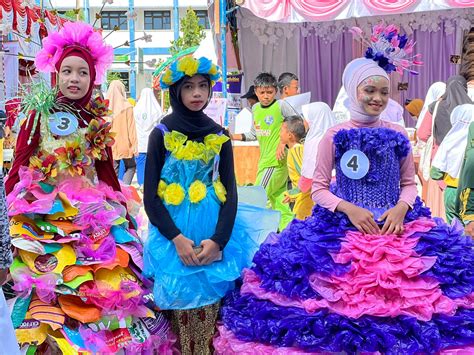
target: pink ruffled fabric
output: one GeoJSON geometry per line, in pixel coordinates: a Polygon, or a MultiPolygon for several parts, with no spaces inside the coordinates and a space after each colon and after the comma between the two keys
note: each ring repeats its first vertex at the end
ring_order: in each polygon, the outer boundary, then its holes
{"type": "Polygon", "coordinates": [[[463,299],[453,300],[443,295],[437,281],[419,275],[433,266],[436,257],[420,257],[412,250],[418,240],[410,236],[417,232],[426,232],[434,226],[434,222],[427,219],[422,219],[406,224],[404,235],[365,235],[359,232],[348,232],[339,252],[333,259],[339,263],[351,263],[351,271],[340,277],[315,274],[310,276],[310,284],[324,299],[294,300],[273,292],[268,292],[260,287],[260,278],[251,270],[244,270],[244,281],[241,292],[254,294],[257,298],[270,300],[275,304],[288,307],[300,307],[311,313],[320,308],[327,308],[336,313],[353,318],[357,318],[363,315],[370,315],[384,317],[394,317],[400,315],[412,316],[427,322],[435,313],[453,315],[458,307],[472,304],[472,296],[463,299]]]}
{"type": "Polygon", "coordinates": [[[227,355],[231,354],[248,355],[291,355],[314,354],[330,354],[328,353],[315,353],[313,352],[309,353],[293,347],[282,347],[278,348],[273,346],[252,342],[245,342],[241,341],[234,336],[233,333],[221,325],[217,327],[219,335],[213,339],[213,344],[217,354],[227,355]]]}
{"type": "Polygon", "coordinates": [[[9,216],[13,216],[21,214],[35,213],[44,214],[48,213],[52,207],[57,194],[57,190],[55,187],[51,193],[45,193],[39,184],[44,178],[43,174],[41,172],[24,167],[21,167],[19,171],[19,181],[15,186],[12,192],[7,196],[8,214],[9,216]]]}

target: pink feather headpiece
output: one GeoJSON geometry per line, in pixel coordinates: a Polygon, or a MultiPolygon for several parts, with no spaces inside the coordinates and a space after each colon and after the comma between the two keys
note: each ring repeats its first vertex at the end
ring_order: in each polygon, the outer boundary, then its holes
{"type": "Polygon", "coordinates": [[[43,41],[43,47],[37,55],[35,60],[36,66],[40,71],[52,72],[56,72],[56,65],[62,56],[64,49],[70,46],[78,46],[83,48],[90,53],[94,63],[96,74],[95,84],[101,84],[105,77],[106,71],[113,61],[113,49],[110,45],[106,45],[103,40],[101,34],[94,30],[91,25],[81,22],[66,22],[59,32],[55,32],[46,37],[43,41]]]}

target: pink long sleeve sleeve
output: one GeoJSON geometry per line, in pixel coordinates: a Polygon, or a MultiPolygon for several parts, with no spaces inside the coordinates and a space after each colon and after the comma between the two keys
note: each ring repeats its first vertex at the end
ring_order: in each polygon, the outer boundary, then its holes
{"type": "Polygon", "coordinates": [[[312,198],[315,203],[334,212],[342,199],[330,192],[329,188],[332,177],[332,172],[334,164],[334,154],[335,154],[333,142],[333,138],[338,129],[337,126],[329,130],[320,141],[316,161],[317,163],[313,179],[312,192],[312,198]]]}
{"type": "Polygon", "coordinates": [[[432,117],[431,112],[427,111],[423,120],[423,121],[420,126],[416,133],[419,140],[424,141],[422,142],[427,142],[429,138],[432,134],[432,117]]]}

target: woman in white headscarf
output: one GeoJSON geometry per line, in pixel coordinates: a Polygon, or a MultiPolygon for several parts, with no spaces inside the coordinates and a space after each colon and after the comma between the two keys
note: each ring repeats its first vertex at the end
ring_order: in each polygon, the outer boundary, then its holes
{"type": "Polygon", "coordinates": [[[387,105],[386,109],[381,113],[380,118],[382,120],[390,122],[395,123],[403,127],[405,127],[405,123],[403,117],[403,108],[399,103],[394,100],[390,98],[387,105]]]}
{"type": "Polygon", "coordinates": [[[332,111],[334,113],[335,117],[336,123],[339,123],[347,121],[350,119],[349,104],[349,98],[345,89],[344,86],[341,86],[332,111]]]}
{"type": "Polygon", "coordinates": [[[144,88],[141,92],[140,97],[134,109],[134,116],[136,125],[138,144],[138,155],[136,159],[137,167],[137,180],[140,187],[143,186],[144,180],[144,172],[146,160],[148,142],[148,138],[151,132],[158,123],[163,115],[162,109],[156,98],[152,89],[150,88],[144,88]]]}
{"type": "Polygon", "coordinates": [[[423,107],[418,118],[416,125],[416,129],[419,129],[420,126],[423,121],[425,116],[428,111],[428,108],[430,104],[438,100],[444,93],[446,89],[446,84],[443,82],[434,82],[429,88],[426,95],[424,102],[423,107]]]}
{"type": "Polygon", "coordinates": [[[443,180],[447,186],[444,192],[444,201],[447,220],[449,224],[455,216],[456,218],[455,206],[456,194],[461,168],[464,158],[464,154],[467,144],[468,127],[474,120],[474,104],[464,104],[456,107],[452,112],[450,116],[452,127],[443,140],[438,149],[432,163],[431,178],[438,180],[443,180]]]}
{"type": "Polygon", "coordinates": [[[306,136],[304,146],[303,161],[300,181],[299,182],[299,187],[302,192],[306,192],[310,190],[314,173],[316,166],[316,158],[320,141],[329,128],[333,127],[336,123],[335,115],[327,104],[323,102],[315,102],[302,106],[303,115],[309,125],[309,129],[306,136]]]}

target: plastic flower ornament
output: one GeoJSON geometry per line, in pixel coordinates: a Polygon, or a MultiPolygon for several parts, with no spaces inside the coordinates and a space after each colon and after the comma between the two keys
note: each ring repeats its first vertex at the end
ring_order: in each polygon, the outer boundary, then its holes
{"type": "Polygon", "coordinates": [[[54,155],[43,153],[45,152],[39,152],[38,156],[34,156],[30,157],[29,164],[33,169],[41,171],[46,179],[50,178],[54,179],[57,175],[57,160],[54,155]]]}
{"type": "Polygon", "coordinates": [[[96,98],[89,103],[87,105],[86,109],[95,116],[98,117],[111,116],[112,112],[109,108],[109,100],[105,99],[103,99],[99,96],[96,97],[96,98]]]}
{"type": "Polygon", "coordinates": [[[226,194],[227,194],[226,190],[224,186],[221,182],[220,180],[216,180],[213,184],[215,193],[217,197],[221,203],[225,203],[226,201],[226,194]]]}
{"type": "Polygon", "coordinates": [[[198,59],[191,56],[192,55],[187,55],[176,60],[167,68],[163,70],[159,76],[160,78],[160,87],[165,90],[185,76],[191,77],[198,74],[205,75],[209,75],[212,85],[220,78],[220,71],[219,67],[212,63],[212,61],[204,57],[198,59]]]}
{"type": "Polygon", "coordinates": [[[165,190],[163,194],[164,202],[170,205],[180,205],[183,201],[185,197],[185,192],[183,188],[180,184],[176,183],[171,183],[173,184],[168,185],[165,190]]]}
{"type": "Polygon", "coordinates": [[[168,186],[166,182],[160,179],[157,191],[157,195],[163,200],[164,196],[164,193],[167,187],[168,186]]]}
{"type": "Polygon", "coordinates": [[[198,203],[203,200],[206,196],[207,194],[207,190],[206,186],[202,181],[198,180],[197,180],[192,183],[191,184],[188,191],[189,199],[191,203],[198,203]]]}
{"type": "Polygon", "coordinates": [[[66,142],[66,146],[58,148],[54,150],[55,154],[56,152],[59,169],[67,171],[71,176],[80,175],[84,175],[85,171],[84,168],[92,164],[91,158],[86,154],[85,155],[81,147],[81,143],[79,137],[77,139],[71,142],[66,142]]]}
{"type": "Polygon", "coordinates": [[[384,69],[388,73],[395,71],[402,75],[404,70],[416,75],[419,73],[409,68],[413,66],[419,66],[423,64],[420,60],[421,54],[412,55],[415,43],[413,40],[409,40],[407,36],[400,34],[399,28],[393,24],[386,26],[382,23],[374,26],[369,42],[364,37],[363,31],[356,26],[351,29],[352,34],[361,38],[362,42],[368,45],[365,55],[366,58],[376,61],[380,67],[384,69]]]}
{"type": "Polygon", "coordinates": [[[107,155],[106,148],[112,146],[115,142],[114,138],[115,133],[110,132],[111,127],[111,123],[106,122],[101,119],[102,123],[97,120],[93,119],[89,124],[88,128],[85,135],[86,140],[87,144],[87,152],[91,154],[95,159],[102,160],[107,160],[108,156],[107,155]]]}

